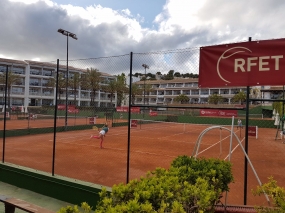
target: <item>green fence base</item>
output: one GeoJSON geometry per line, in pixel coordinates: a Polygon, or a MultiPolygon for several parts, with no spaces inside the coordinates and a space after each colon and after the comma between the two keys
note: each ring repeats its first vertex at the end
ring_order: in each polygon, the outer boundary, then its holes
{"type": "MultiPolygon", "coordinates": [[[[76,205],[80,206],[82,202],[86,202],[95,209],[96,205],[100,198],[99,194],[101,191],[103,186],[99,185],[72,179],[67,178],[59,176],[52,176],[51,174],[23,167],[5,163],[0,163],[0,181],[6,183],[22,188],[44,195],[50,197],[70,203],[76,205]]],[[[112,188],[104,187],[110,192],[112,188]]]]}

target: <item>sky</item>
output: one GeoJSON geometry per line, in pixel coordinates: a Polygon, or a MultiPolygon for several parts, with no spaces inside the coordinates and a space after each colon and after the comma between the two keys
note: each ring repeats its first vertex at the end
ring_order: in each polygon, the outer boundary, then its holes
{"type": "Polygon", "coordinates": [[[57,59],[65,59],[67,46],[66,37],[56,31],[60,28],[76,34],[78,41],[69,37],[69,59],[80,59],[123,55],[132,52],[142,53],[198,47],[217,44],[247,41],[250,36],[254,40],[265,40],[285,37],[285,0],[279,0],[119,0],[0,0],[1,11],[0,16],[0,57],[19,60],[53,61],[57,59]]]}

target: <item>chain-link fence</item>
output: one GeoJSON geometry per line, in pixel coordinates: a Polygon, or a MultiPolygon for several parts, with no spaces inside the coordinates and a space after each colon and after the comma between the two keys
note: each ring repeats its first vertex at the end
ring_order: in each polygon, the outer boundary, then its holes
{"type": "MultiPolygon", "coordinates": [[[[267,198],[253,196],[251,190],[261,183],[266,182],[268,177],[273,176],[281,186],[285,183],[285,176],[281,171],[285,163],[282,125],[277,124],[284,113],[283,111],[274,112],[272,106],[279,105],[251,95],[247,106],[246,100],[233,98],[240,92],[247,94],[247,87],[229,88],[198,88],[199,48],[147,53],[133,53],[121,56],[75,60],[61,61],[50,63],[29,65],[29,73],[23,80],[29,88],[25,94],[39,93],[36,99],[40,106],[33,106],[2,109],[3,125],[1,148],[2,161],[84,181],[109,186],[139,178],[157,167],[168,168],[173,160],[180,155],[192,155],[196,157],[213,157],[232,161],[235,181],[230,187],[230,191],[227,195],[227,202],[231,204],[243,204],[245,198],[250,205],[265,203],[267,198]],[[105,137],[97,137],[99,128],[108,124],[109,130],[105,137]],[[217,93],[221,98],[211,100],[217,93]],[[39,74],[34,74],[38,66],[39,74]],[[244,152],[248,153],[247,161],[244,152]],[[247,190],[245,197],[245,185],[247,190]]],[[[11,106],[9,100],[15,101],[9,87],[12,78],[3,74],[6,84],[5,106],[11,106]]]]}

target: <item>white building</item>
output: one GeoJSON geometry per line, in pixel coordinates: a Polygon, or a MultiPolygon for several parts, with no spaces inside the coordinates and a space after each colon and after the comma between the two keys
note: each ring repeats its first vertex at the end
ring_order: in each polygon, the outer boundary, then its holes
{"type": "MultiPolygon", "coordinates": [[[[8,64],[10,70],[15,74],[19,75],[19,80],[16,84],[12,85],[10,97],[10,104],[13,106],[23,106],[25,107],[30,106],[55,105],[55,94],[56,88],[47,86],[48,79],[56,76],[56,64],[24,60],[25,61],[17,60],[13,60],[0,58],[0,73],[6,72],[7,66],[8,64]]],[[[90,106],[90,91],[80,87],[75,95],[72,89],[68,89],[68,104],[80,106],[90,106]],[[76,96],[76,100],[75,102],[74,96],[76,96]]],[[[105,107],[116,106],[117,100],[116,95],[113,99],[111,104],[110,99],[110,94],[100,90],[96,92],[95,99],[95,106],[105,107]]],[[[101,85],[107,84],[110,80],[114,80],[115,77],[106,73],[100,72],[102,80],[101,85]]],[[[69,75],[70,79],[76,73],[84,74],[86,70],[69,66],[69,75]]],[[[4,105],[4,98],[5,84],[0,84],[0,105],[4,105]]],[[[59,95],[61,96],[57,103],[65,103],[66,97],[66,91],[59,95]]],[[[66,73],[66,66],[60,66],[59,72],[66,73]]]]}
{"type": "Polygon", "coordinates": [[[181,94],[188,96],[190,100],[189,104],[194,103],[192,104],[202,103],[200,104],[207,103],[209,95],[215,94],[219,94],[224,97],[224,103],[231,103],[231,100],[235,94],[239,93],[240,91],[244,91],[246,94],[246,87],[237,87],[231,88],[233,87],[215,88],[198,88],[198,78],[176,78],[172,80],[153,80],[139,81],[135,84],[139,84],[141,89],[143,89],[145,84],[151,84],[152,91],[148,94],[137,95],[135,99],[135,104],[144,104],[144,96],[146,99],[145,103],[148,103],[148,105],[163,105],[172,104],[174,98],[181,94]]]}

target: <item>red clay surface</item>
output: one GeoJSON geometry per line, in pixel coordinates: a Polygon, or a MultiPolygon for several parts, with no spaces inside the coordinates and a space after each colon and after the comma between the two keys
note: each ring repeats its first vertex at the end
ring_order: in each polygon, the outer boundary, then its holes
{"type": "MultiPolygon", "coordinates": [[[[98,134],[93,130],[71,131],[56,133],[55,166],[55,174],[111,187],[114,184],[125,183],[127,179],[127,164],[128,134],[127,127],[112,127],[106,136],[103,144],[104,149],[99,148],[100,139],[90,139],[90,134],[98,134]]],[[[171,161],[181,154],[191,156],[199,134],[209,126],[203,125],[180,124],[170,125],[147,124],[131,129],[130,148],[130,159],[129,180],[144,176],[148,170],[153,170],[157,167],[169,168],[171,161]]],[[[249,136],[248,149],[248,155],[258,177],[262,183],[267,182],[269,176],[273,176],[280,186],[285,187],[285,158],[284,154],[285,146],[279,138],[275,141],[276,129],[259,129],[258,130],[258,139],[249,136]]],[[[51,173],[52,172],[53,134],[49,133],[39,135],[8,137],[5,142],[5,162],[11,163],[51,173]]],[[[197,157],[213,157],[228,160],[230,145],[230,131],[217,129],[210,130],[203,136],[197,157]]],[[[244,205],[244,166],[245,158],[236,138],[234,137],[232,143],[232,151],[230,159],[233,164],[235,183],[231,184],[226,204],[244,205]]],[[[251,192],[259,184],[249,163],[248,166],[247,205],[267,204],[265,197],[254,197],[251,192]]],[[[11,120],[6,122],[8,128],[25,128],[24,121],[11,120]]],[[[31,127],[48,126],[54,123],[49,124],[45,121],[36,120],[30,122],[31,127]]],[[[244,145],[244,130],[233,129],[244,145]]],[[[83,120],[69,120],[67,124],[71,125],[87,122],[83,120]]],[[[0,152],[2,157],[2,148],[0,152]]],[[[0,146],[3,147],[2,141],[0,146]]]]}

